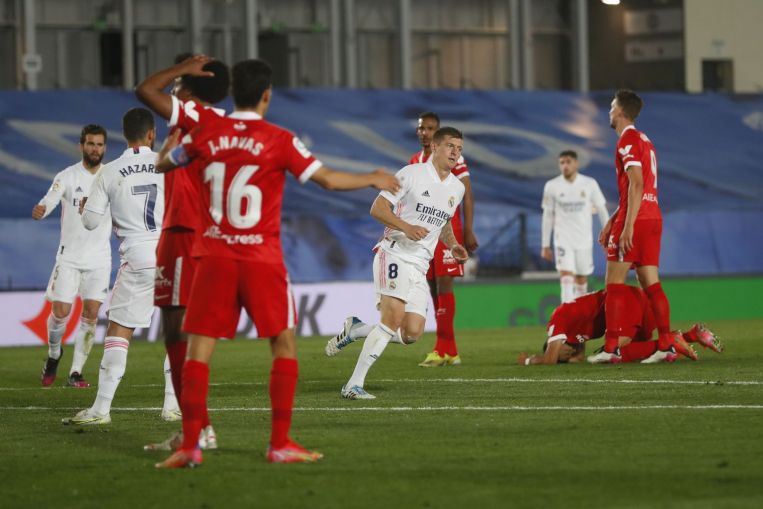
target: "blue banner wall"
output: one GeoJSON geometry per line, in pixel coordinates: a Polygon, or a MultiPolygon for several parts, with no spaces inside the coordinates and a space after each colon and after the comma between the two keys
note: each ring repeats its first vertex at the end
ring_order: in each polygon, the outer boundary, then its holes
{"type": "MultiPolygon", "coordinates": [[[[483,244],[518,213],[527,213],[530,261],[539,265],[539,205],[544,182],[557,174],[557,154],[568,147],[579,151],[582,171],[598,180],[612,211],[617,199],[613,164],[616,136],[608,125],[609,94],[584,95],[564,92],[339,90],[277,90],[268,119],[294,130],[327,166],[357,172],[383,167],[396,171],[418,148],[414,130],[416,115],[425,109],[439,112],[444,124],[461,128],[466,133],[465,156],[470,164],[477,205],[475,227],[483,244]]],[[[721,274],[763,272],[763,236],[759,235],[763,214],[763,98],[700,95],[644,94],[646,105],[636,125],[648,134],[658,151],[658,192],[665,217],[662,269],[665,274],[721,274]]],[[[119,134],[122,113],[138,103],[130,93],[105,90],[86,91],[0,92],[0,182],[3,198],[0,202],[0,289],[11,279],[14,286],[45,286],[57,242],[57,220],[50,218],[39,224],[27,219],[32,207],[43,196],[54,174],[80,158],[76,144],[82,124],[101,123],[110,133],[106,162],[120,154],[124,143],[119,134]]],[[[370,278],[370,248],[381,229],[366,215],[375,194],[370,190],[348,193],[328,193],[312,183],[301,185],[289,178],[284,203],[284,245],[294,281],[370,278]]],[[[603,271],[603,258],[596,259],[597,274],[603,271]]]]}

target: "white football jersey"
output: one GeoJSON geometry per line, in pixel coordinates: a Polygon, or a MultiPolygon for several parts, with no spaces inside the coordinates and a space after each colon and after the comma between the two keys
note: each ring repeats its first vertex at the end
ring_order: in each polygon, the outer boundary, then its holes
{"type": "Polygon", "coordinates": [[[57,263],[81,270],[91,270],[111,266],[111,248],[109,239],[111,234],[111,219],[108,207],[104,210],[104,216],[97,228],[91,231],[86,229],[82,223],[79,212],[79,206],[82,198],[89,196],[95,176],[83,166],[81,161],[68,167],[56,175],[49,190],[39,203],[46,206],[44,217],[48,216],[60,202],[62,208],[61,217],[61,235],[56,257],[57,263]]]}
{"type": "Polygon", "coordinates": [[[92,192],[85,205],[86,210],[102,215],[110,204],[112,220],[117,237],[121,240],[120,253],[123,263],[127,261],[133,269],[143,269],[156,266],[155,252],[160,234],[164,212],[164,175],[155,172],[155,166],[157,154],[148,147],[142,146],[135,148],[129,148],[117,159],[103,166],[96,177],[92,192]]]}
{"type": "Polygon", "coordinates": [[[598,214],[603,226],[609,218],[606,207],[606,201],[595,179],[584,175],[578,174],[572,183],[560,175],[546,182],[544,189],[542,205],[543,209],[542,240],[542,247],[550,247],[551,229],[553,229],[554,245],[570,249],[590,249],[593,243],[592,230],[592,216],[594,207],[598,214]]]}
{"type": "Polygon", "coordinates": [[[393,205],[395,214],[407,223],[426,228],[430,233],[421,241],[413,241],[407,238],[403,232],[385,227],[384,237],[377,246],[416,266],[422,272],[426,274],[442,229],[455,212],[464,197],[465,187],[452,173],[443,181],[430,161],[425,162],[409,165],[398,171],[396,175],[401,184],[401,189],[395,194],[383,190],[379,195],[386,199],[393,205]]]}

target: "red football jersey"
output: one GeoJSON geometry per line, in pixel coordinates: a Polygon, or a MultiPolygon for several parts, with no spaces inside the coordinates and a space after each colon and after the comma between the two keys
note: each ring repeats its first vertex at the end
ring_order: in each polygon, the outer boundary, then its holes
{"type": "Polygon", "coordinates": [[[581,343],[591,339],[603,336],[605,331],[605,315],[604,310],[605,292],[602,290],[584,295],[571,302],[562,304],[554,310],[548,324],[548,343],[558,340],[562,340],[570,344],[581,343]]]}
{"type": "MultiPolygon", "coordinates": [[[[191,178],[192,167],[185,171],[171,171],[165,174],[165,213],[162,228],[166,229],[180,227],[195,230],[199,228],[198,193],[191,178]]],[[[192,101],[183,102],[172,96],[172,113],[168,124],[173,132],[180,129],[182,135],[186,134],[198,125],[203,123],[208,119],[225,115],[224,110],[200,105],[192,101]]],[[[191,165],[197,164],[191,161],[191,165]]]]}
{"type": "MultiPolygon", "coordinates": [[[[461,236],[462,230],[461,209],[461,205],[459,205],[451,219],[451,223],[457,238],[461,242],[463,241],[461,236]]],[[[460,156],[456,165],[452,170],[453,175],[460,179],[470,175],[468,166],[463,156],[460,156]]],[[[423,149],[410,157],[408,164],[414,164],[428,162],[432,157],[432,153],[425,161],[423,149]]]]}
{"type": "Polygon", "coordinates": [[[220,256],[264,263],[283,263],[280,236],[281,210],[286,171],[290,172],[302,182],[306,182],[322,165],[306,148],[294,134],[278,126],[268,123],[254,112],[234,112],[231,116],[211,118],[196,128],[183,139],[182,146],[188,158],[197,160],[197,165],[190,174],[200,192],[197,206],[201,212],[201,228],[197,233],[192,256],[220,256]]]}
{"type": "MultiPolygon", "coordinates": [[[[571,302],[563,304],[556,308],[549,321],[548,328],[548,341],[562,340],[571,345],[582,343],[591,339],[596,339],[604,336],[606,329],[605,300],[606,295],[604,289],[579,297],[571,302]]],[[[627,318],[627,332],[632,335],[632,339],[645,339],[645,333],[651,334],[654,327],[654,321],[646,294],[639,287],[629,286],[626,303],[629,314],[627,318]]]]}
{"type": "Polygon", "coordinates": [[[657,195],[657,162],[655,149],[648,137],[631,125],[622,132],[616,148],[615,162],[619,197],[619,207],[616,222],[624,222],[627,210],[629,180],[626,170],[631,165],[640,165],[642,169],[643,181],[643,192],[642,201],[636,219],[660,219],[661,215],[657,195]]]}

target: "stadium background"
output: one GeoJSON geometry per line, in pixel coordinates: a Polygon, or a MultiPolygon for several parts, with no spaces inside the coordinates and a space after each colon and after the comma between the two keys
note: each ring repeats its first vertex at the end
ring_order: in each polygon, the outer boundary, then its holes
{"type": "MultiPolygon", "coordinates": [[[[106,126],[110,134],[106,162],[121,152],[120,119],[124,110],[137,104],[130,89],[152,71],[170,64],[176,54],[190,49],[232,62],[255,54],[275,63],[277,94],[269,118],[295,131],[327,165],[358,172],[381,166],[395,171],[419,148],[413,131],[416,113],[429,109],[464,131],[476,202],[475,229],[481,244],[474,281],[459,284],[458,328],[543,323],[558,300],[553,266],[539,258],[542,183],[557,173],[556,156],[563,147],[580,151],[582,171],[598,179],[612,212],[617,203],[611,160],[616,137],[606,122],[612,90],[626,85],[643,93],[647,105],[639,124],[655,142],[659,153],[659,191],[665,219],[662,266],[677,320],[694,313],[723,318],[763,317],[762,304],[746,297],[759,293],[763,268],[763,183],[762,162],[763,100],[760,95],[763,73],[753,49],[763,36],[745,28],[763,12],[761,1],[729,1],[724,23],[716,19],[717,2],[709,0],[631,0],[614,7],[599,1],[523,0],[442,1],[294,0],[289,1],[117,0],[0,0],[0,181],[4,188],[0,212],[0,286],[5,302],[21,302],[8,292],[45,289],[59,232],[54,217],[35,224],[28,211],[45,192],[54,174],[78,159],[77,136],[81,125],[93,122],[106,126]]],[[[337,195],[289,181],[284,203],[283,236],[289,270],[297,286],[298,300],[303,297],[301,333],[322,334],[344,314],[346,288],[335,282],[370,280],[371,248],[379,230],[367,214],[371,191],[337,195]]],[[[34,318],[43,301],[37,306],[8,305],[1,324],[14,332],[1,344],[32,343],[43,339],[24,323],[34,318]]],[[[596,249],[596,277],[603,275],[604,256],[596,249]]],[[[154,339],[149,330],[138,335],[154,339]]]]}

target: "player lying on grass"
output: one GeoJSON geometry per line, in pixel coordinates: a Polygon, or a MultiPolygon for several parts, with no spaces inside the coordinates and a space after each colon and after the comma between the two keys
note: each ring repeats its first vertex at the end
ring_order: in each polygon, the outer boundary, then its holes
{"type": "MultiPolygon", "coordinates": [[[[600,290],[578,298],[573,302],[562,304],[553,312],[548,325],[548,338],[544,345],[544,355],[530,355],[524,352],[520,353],[518,361],[522,365],[541,364],[552,364],[583,361],[585,357],[585,342],[602,337],[605,331],[605,290],[600,290]]],[[[622,355],[622,362],[634,362],[646,360],[657,349],[657,341],[651,339],[655,326],[655,320],[645,293],[640,288],[628,286],[627,299],[627,308],[631,311],[627,321],[627,326],[620,331],[620,347],[622,355]]],[[[721,352],[723,348],[718,338],[701,323],[697,323],[688,332],[673,331],[677,353],[696,361],[697,355],[690,343],[697,343],[716,352],[721,352]]],[[[677,355],[673,354],[665,360],[670,363],[676,360],[677,355]]]]}

